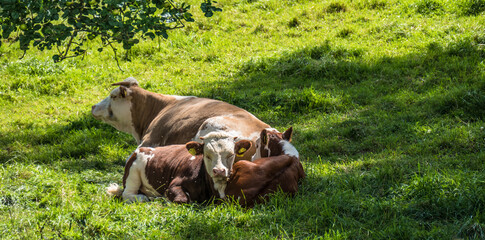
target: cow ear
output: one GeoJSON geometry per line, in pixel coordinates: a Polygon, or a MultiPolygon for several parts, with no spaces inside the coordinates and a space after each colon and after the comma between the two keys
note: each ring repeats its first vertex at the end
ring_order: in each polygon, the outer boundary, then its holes
{"type": "Polygon", "coordinates": [[[124,98],[128,95],[128,89],[124,86],[121,85],[120,88],[120,95],[123,99],[124,98]]]}
{"type": "Polygon", "coordinates": [[[268,141],[268,137],[267,130],[265,129],[263,129],[260,136],[262,146],[263,145],[267,145],[268,141]]]}
{"type": "Polygon", "coordinates": [[[252,146],[252,142],[248,140],[241,140],[237,142],[236,141],[235,148],[236,156],[241,157],[245,154],[248,149],[252,146]]]}
{"type": "Polygon", "coordinates": [[[288,128],[282,135],[283,139],[289,142],[291,142],[292,134],[293,130],[292,127],[288,128]]]}
{"type": "Polygon", "coordinates": [[[193,141],[186,143],[186,148],[189,152],[190,154],[195,156],[203,153],[203,143],[200,143],[193,141]]]}

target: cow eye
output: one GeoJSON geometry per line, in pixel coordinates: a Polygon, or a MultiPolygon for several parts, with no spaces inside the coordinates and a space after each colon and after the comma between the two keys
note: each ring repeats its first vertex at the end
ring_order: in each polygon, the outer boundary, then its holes
{"type": "Polygon", "coordinates": [[[112,94],[111,98],[114,99],[117,97],[113,95],[112,94]]]}

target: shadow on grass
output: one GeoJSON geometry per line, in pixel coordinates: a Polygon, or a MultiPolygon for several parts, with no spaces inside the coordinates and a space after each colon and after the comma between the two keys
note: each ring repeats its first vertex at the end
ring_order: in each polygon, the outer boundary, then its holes
{"type": "Polygon", "coordinates": [[[275,207],[259,223],[279,223],[288,232],[295,231],[302,234],[326,234],[336,229],[350,236],[373,236],[377,238],[423,238],[431,236],[442,238],[451,236],[466,237],[474,236],[473,224],[466,225],[468,217],[473,216],[474,222],[484,218],[477,210],[485,205],[481,158],[485,157],[485,132],[482,127],[485,116],[485,86],[483,64],[485,53],[476,39],[465,39],[443,46],[432,43],[420,53],[370,60],[364,59],[365,51],[334,48],[330,43],[285,53],[278,57],[256,58],[243,64],[232,82],[221,81],[187,90],[185,94],[220,99],[249,110],[274,127],[284,129],[292,125],[295,129],[294,144],[300,152],[308,176],[295,199],[273,198],[268,205],[258,207],[263,213],[267,207],[275,207]],[[365,226],[384,226],[371,232],[364,229],[365,226]],[[298,221],[297,230],[291,227],[298,221]],[[201,93],[199,89],[210,89],[201,93]]]}
{"type": "Polygon", "coordinates": [[[415,154],[416,150],[424,154],[440,152],[476,153],[485,146],[480,140],[485,136],[483,131],[474,130],[465,143],[459,139],[461,133],[456,129],[461,123],[472,124],[483,120],[485,116],[485,86],[483,66],[484,50],[480,45],[479,38],[459,40],[444,47],[432,42],[421,52],[399,57],[386,57],[374,60],[364,59],[364,50],[335,48],[328,42],[321,45],[284,53],[277,57],[255,58],[241,65],[234,81],[229,82],[219,81],[201,89],[211,89],[200,93],[198,86],[188,90],[186,94],[214,98],[232,103],[254,113],[270,125],[284,128],[295,124],[302,125],[296,127],[294,143],[304,156],[342,157],[355,156],[367,153],[376,153],[389,149],[404,151],[408,154],[415,154]],[[433,133],[426,136],[426,142],[422,142],[424,138],[423,131],[433,133]]]}
{"type": "Polygon", "coordinates": [[[136,143],[131,136],[120,132],[108,125],[96,120],[90,114],[86,114],[78,119],[74,119],[65,124],[54,124],[46,127],[30,124],[19,126],[17,130],[6,132],[0,134],[0,142],[2,146],[0,154],[0,163],[4,164],[10,162],[18,162],[38,164],[45,164],[62,169],[68,169],[74,171],[81,171],[89,169],[104,170],[110,169],[114,165],[119,165],[124,166],[124,162],[129,151],[133,150],[136,143]]]}

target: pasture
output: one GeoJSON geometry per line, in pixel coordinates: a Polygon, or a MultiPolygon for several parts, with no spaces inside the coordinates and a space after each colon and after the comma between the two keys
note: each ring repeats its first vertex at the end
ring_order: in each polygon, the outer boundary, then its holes
{"type": "Polygon", "coordinates": [[[53,51],[29,51],[23,59],[18,44],[3,43],[0,50],[0,238],[7,239],[239,239],[485,239],[485,0],[331,0],[327,1],[219,0],[217,5],[224,10],[211,18],[203,18],[195,0],[191,0],[196,21],[179,30],[172,31],[169,39],[141,42],[120,63],[123,73],[118,68],[111,51],[97,52],[98,40],[89,43],[90,51],[86,56],[53,63],[53,51]],[[245,209],[230,203],[219,205],[176,205],[161,199],[149,203],[125,204],[106,195],[105,188],[111,183],[121,183],[125,159],[137,147],[134,138],[90,117],[91,106],[107,96],[112,88],[110,84],[134,76],[144,89],[165,94],[190,95],[219,99],[244,108],[280,131],[294,127],[293,143],[300,153],[306,176],[296,197],[290,198],[277,194],[268,203],[245,209]]]}

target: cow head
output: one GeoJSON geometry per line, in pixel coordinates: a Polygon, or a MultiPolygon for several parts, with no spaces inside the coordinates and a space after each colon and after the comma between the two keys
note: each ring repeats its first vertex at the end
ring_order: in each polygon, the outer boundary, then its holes
{"type": "Polygon", "coordinates": [[[251,146],[251,141],[247,140],[242,140],[235,142],[236,137],[227,134],[216,132],[207,134],[206,136],[200,138],[203,142],[201,143],[193,141],[187,143],[186,147],[192,155],[196,155],[203,154],[204,164],[207,172],[212,179],[215,187],[219,192],[222,199],[224,196],[224,189],[232,167],[236,155],[243,155],[251,146]]]}
{"type": "Polygon", "coordinates": [[[131,110],[131,98],[132,90],[129,88],[132,86],[138,86],[138,83],[136,79],[130,77],[121,82],[120,82],[111,85],[120,86],[111,91],[110,95],[104,99],[100,102],[93,106],[91,112],[94,118],[101,120],[111,125],[117,129],[121,131],[133,134],[137,138],[138,138],[133,125],[131,110]]]}
{"type": "Polygon", "coordinates": [[[261,145],[260,150],[261,157],[265,157],[278,156],[283,154],[283,146],[280,142],[284,141],[288,143],[291,142],[292,132],[292,127],[289,127],[284,133],[280,133],[280,132],[276,130],[266,129],[262,130],[260,137],[260,141],[261,145]]]}

